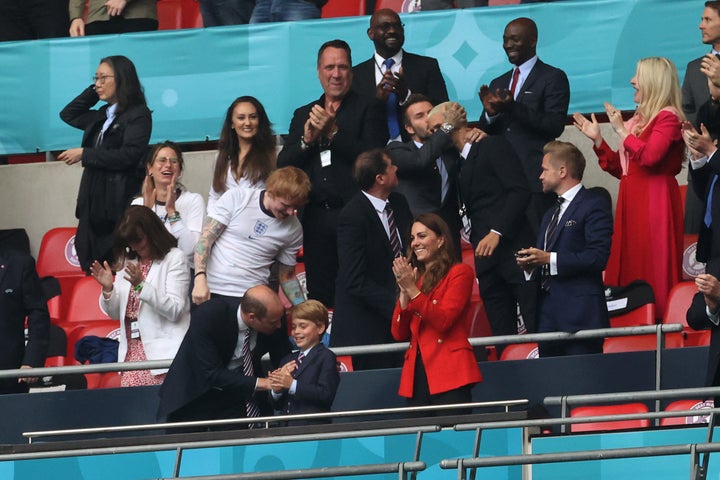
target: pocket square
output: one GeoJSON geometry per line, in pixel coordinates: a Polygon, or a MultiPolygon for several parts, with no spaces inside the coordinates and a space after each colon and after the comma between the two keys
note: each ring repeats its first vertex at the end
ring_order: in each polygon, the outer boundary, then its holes
{"type": "Polygon", "coordinates": [[[571,219],[572,220],[567,220],[564,225],[566,227],[571,227],[576,225],[577,223],[576,221],[571,219]]]}
{"type": "Polygon", "coordinates": [[[11,288],[4,290],[5,295],[6,294],[11,294],[15,291],[11,288]]]}

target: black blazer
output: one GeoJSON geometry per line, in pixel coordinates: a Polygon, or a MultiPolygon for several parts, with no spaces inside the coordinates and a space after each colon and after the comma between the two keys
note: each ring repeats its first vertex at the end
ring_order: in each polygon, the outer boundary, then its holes
{"type": "Polygon", "coordinates": [[[317,204],[327,202],[337,207],[347,202],[358,189],[352,178],[352,171],[355,160],[360,153],[373,148],[381,148],[387,143],[388,137],[386,122],[376,103],[349,91],[336,113],[336,123],[338,130],[329,147],[331,154],[331,166],[322,167],[320,157],[321,148],[316,144],[303,151],[300,142],[309,113],[314,105],[324,106],[325,100],[324,95],[319,99],[295,110],[285,144],[278,157],[278,168],[290,165],[303,169],[308,175],[312,184],[309,202],[317,204]]]}
{"type": "MultiPolygon", "coordinates": [[[[568,110],[570,96],[569,83],[566,74],[561,70],[546,64],[538,60],[523,84],[519,94],[510,111],[499,114],[491,124],[487,122],[485,110],[479,119],[479,127],[488,133],[501,135],[508,139],[515,149],[523,164],[525,174],[533,192],[542,192],[542,187],[539,177],[541,173],[542,149],[546,143],[557,138],[563,133],[568,110]]],[[[491,81],[489,86],[492,91],[507,89],[511,80],[512,70],[491,81]]]]}
{"type": "Polygon", "coordinates": [[[107,118],[106,114],[107,104],[96,110],[90,109],[100,101],[91,85],[68,104],[60,113],[61,119],[73,127],[84,130],[82,143],[83,151],[81,161],[84,168],[77,199],[76,216],[79,222],[75,243],[82,268],[87,270],[94,259],[110,259],[111,234],[117,222],[134,195],[138,193],[144,177],[145,163],[152,127],[151,111],[144,105],[132,106],[117,115],[104,134],[101,143],[97,143],[103,125],[107,118]]]}
{"type": "Polygon", "coordinates": [[[457,196],[457,176],[461,158],[453,145],[451,136],[441,131],[436,131],[419,149],[412,140],[405,142],[392,142],[387,145],[386,149],[393,162],[398,168],[397,173],[399,184],[396,190],[405,196],[415,217],[423,213],[432,212],[441,216],[451,228],[453,232],[459,231],[460,224],[459,220],[457,196]],[[441,200],[442,179],[436,161],[441,157],[449,177],[448,191],[444,200],[441,200]]]}
{"type": "MultiPolygon", "coordinates": [[[[291,395],[286,392],[275,403],[276,409],[285,415],[296,414],[321,413],[330,411],[340,381],[335,354],[321,343],[313,347],[295,372],[294,376],[297,381],[295,394],[291,395]]],[[[280,366],[297,359],[299,351],[292,353],[281,360],[280,366]]],[[[291,425],[308,422],[290,422],[291,425]]],[[[329,423],[330,419],[325,421],[312,423],[329,423]]]]}
{"type": "MultiPolygon", "coordinates": [[[[339,266],[337,278],[331,339],[331,346],[366,345],[393,342],[390,330],[391,317],[397,297],[397,284],[392,271],[393,254],[388,236],[376,211],[368,199],[362,192],[358,192],[342,210],[339,217],[337,235],[339,266]]],[[[404,251],[407,247],[412,218],[407,202],[401,194],[392,193],[389,198],[404,251]]]]}
{"type": "Polygon", "coordinates": [[[710,99],[710,95],[706,77],[700,70],[702,57],[690,61],[687,65],[682,87],[682,108],[688,120],[698,126],[700,122],[696,122],[696,116],[701,105],[710,99]]]}
{"type": "MultiPolygon", "coordinates": [[[[711,329],[711,338],[708,356],[708,360],[705,386],[716,386],[720,385],[720,379],[718,376],[718,368],[720,365],[720,328],[711,322],[706,313],[706,305],[703,294],[699,292],[695,294],[686,315],[686,319],[689,326],[696,330],[711,329]]],[[[717,258],[707,263],[706,272],[720,279],[720,262],[717,258]]]]}
{"type": "MultiPolygon", "coordinates": [[[[409,53],[403,50],[402,67],[409,90],[413,93],[420,93],[429,97],[434,105],[448,101],[448,95],[446,85],[441,73],[438,62],[435,58],[409,53]]],[[[353,67],[353,90],[357,93],[374,99],[377,86],[375,72],[377,67],[373,57],[353,67]]]]}
{"type": "Polygon", "coordinates": [[[527,180],[523,173],[521,163],[512,146],[504,137],[492,135],[472,146],[468,155],[461,168],[459,182],[461,194],[466,206],[472,224],[471,241],[474,247],[492,230],[500,232],[502,236],[498,247],[491,257],[478,259],[476,266],[479,272],[490,268],[503,258],[511,258],[513,253],[518,249],[531,244],[533,240],[525,214],[530,198],[530,193],[527,180]]]}
{"type": "MultiPolygon", "coordinates": [[[[7,249],[0,249],[0,369],[16,369],[24,365],[35,367],[44,367],[49,340],[50,322],[45,298],[40,286],[33,259],[30,255],[7,249]],[[28,341],[26,346],[24,331],[26,315],[28,322],[28,341]]],[[[14,393],[27,392],[27,386],[14,378],[0,380],[0,393],[14,393]]]]}
{"type": "Polygon", "coordinates": [[[713,201],[711,207],[711,227],[706,227],[704,220],[705,208],[712,183],[713,176],[720,174],[720,153],[716,152],[703,167],[697,170],[690,168],[690,178],[693,183],[694,190],[701,199],[703,207],[700,218],[699,232],[696,255],[697,260],[703,262],[707,262],[714,258],[720,256],[720,181],[715,183],[713,191],[713,201]]]}
{"type": "MultiPolygon", "coordinates": [[[[159,393],[160,401],[158,412],[158,419],[163,420],[192,403],[193,411],[217,413],[230,399],[234,404],[243,406],[248,397],[254,394],[263,414],[271,414],[268,392],[254,392],[257,377],[262,375],[261,356],[269,352],[274,366],[277,367],[281,358],[290,352],[290,345],[285,324],[271,336],[258,333],[253,356],[256,377],[244,376],[242,368],[232,369],[227,368],[237,345],[239,329],[236,310],[222,299],[211,299],[196,308],[192,313],[190,326],[172,363],[159,393]],[[225,396],[224,400],[218,399],[219,395],[225,396]]],[[[184,414],[181,418],[189,420],[184,414]]]]}

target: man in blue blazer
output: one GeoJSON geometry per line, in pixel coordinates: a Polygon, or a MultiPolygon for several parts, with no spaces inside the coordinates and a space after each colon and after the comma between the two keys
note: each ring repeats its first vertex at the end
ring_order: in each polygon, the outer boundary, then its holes
{"type": "Polygon", "coordinates": [[[375,99],[382,109],[387,121],[391,140],[410,140],[403,127],[401,107],[412,93],[420,93],[429,97],[433,105],[448,101],[448,95],[446,86],[436,59],[406,52],[402,48],[404,41],[404,27],[397,13],[390,9],[380,9],[372,15],[367,33],[376,47],[373,57],[353,67],[353,77],[352,87],[353,91],[363,96],[375,99]]]}
{"type": "Polygon", "coordinates": [[[521,160],[532,194],[527,213],[528,220],[534,233],[538,233],[540,220],[556,198],[553,194],[543,194],[540,178],[543,146],[563,133],[567,115],[570,95],[568,78],[563,71],[541,61],[536,54],[538,32],[536,23],[528,18],[516,18],[506,26],[503,36],[503,47],[513,68],[487,85],[481,86],[479,94],[484,108],[478,127],[490,134],[502,135],[510,141],[521,160]]]}
{"type": "MultiPolygon", "coordinates": [[[[610,328],[602,277],[609,255],[613,228],[612,207],[608,197],[584,188],[581,183],[586,161],[578,148],[567,142],[553,141],[545,145],[541,178],[544,193],[554,192],[559,196],[555,206],[543,216],[536,248],[519,249],[517,263],[525,270],[527,278],[534,277],[539,279],[540,286],[538,316],[538,333],[560,331],[573,333],[585,329],[610,328]]],[[[540,357],[594,353],[602,353],[602,338],[567,342],[542,342],[539,349],[540,357]]]]}

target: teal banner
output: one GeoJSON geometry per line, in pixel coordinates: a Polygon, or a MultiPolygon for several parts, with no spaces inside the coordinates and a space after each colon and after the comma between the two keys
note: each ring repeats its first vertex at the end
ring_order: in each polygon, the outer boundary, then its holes
{"type": "MultiPolygon", "coordinates": [[[[346,40],[352,48],[354,64],[371,57],[374,45],[367,37],[368,16],[311,21],[63,39],[0,43],[0,154],[60,150],[79,145],[82,133],[62,123],[57,113],[89,84],[101,57],[122,53],[134,61],[153,113],[153,142],[169,139],[183,143],[217,139],[226,108],[239,95],[254,95],[265,105],[277,133],[287,133],[293,109],[319,97],[322,92],[315,71],[317,50],[323,42],[337,37],[346,40]]],[[[526,16],[535,20],[539,28],[538,54],[542,60],[567,72],[571,87],[570,111],[601,111],[602,101],[610,101],[623,109],[634,109],[630,81],[638,58],[663,55],[675,61],[682,77],[687,63],[709,49],[701,43],[698,25],[703,6],[703,1],[651,0],[578,0],[560,2],[405,14],[401,17],[406,26],[405,50],[438,58],[451,98],[465,105],[470,121],[478,118],[482,110],[477,94],[479,87],[510,68],[501,45],[504,26],[515,17],[526,16]]]]}

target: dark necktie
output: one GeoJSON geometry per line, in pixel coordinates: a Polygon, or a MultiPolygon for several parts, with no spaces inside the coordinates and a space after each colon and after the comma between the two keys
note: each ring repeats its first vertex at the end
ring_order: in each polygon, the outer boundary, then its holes
{"type": "Polygon", "coordinates": [[[520,72],[518,67],[517,66],[514,70],[513,74],[512,79],[510,90],[513,96],[514,97],[515,97],[515,93],[519,77],[520,72]]]}
{"type": "MultiPolygon", "coordinates": [[[[561,206],[564,201],[564,198],[559,196],[557,199],[557,203],[545,233],[544,251],[547,251],[549,243],[557,229],[559,221],[561,206]]],[[[550,267],[548,264],[542,266],[541,271],[541,288],[545,291],[549,291],[550,267]]]]}
{"type": "Polygon", "coordinates": [[[297,359],[297,363],[298,365],[302,364],[303,361],[305,357],[305,354],[301,352],[298,355],[297,359]]]}
{"type": "MultiPolygon", "coordinates": [[[[391,92],[388,96],[386,100],[387,122],[390,139],[398,137],[400,133],[397,112],[397,98],[396,94],[391,92]]],[[[392,58],[388,58],[382,63],[386,68],[386,72],[390,71],[395,62],[392,58]]]]}
{"type": "Polygon", "coordinates": [[[394,217],[394,213],[388,201],[385,207],[385,211],[387,216],[389,231],[389,237],[392,250],[395,258],[402,256],[402,249],[398,235],[394,217]]]}
{"type": "MultiPolygon", "coordinates": [[[[243,374],[249,377],[254,377],[255,375],[252,359],[252,353],[250,347],[250,337],[251,329],[249,328],[245,330],[242,352],[243,374]]],[[[253,397],[251,396],[246,402],[246,409],[247,417],[260,417],[260,411],[258,406],[253,397]]],[[[248,428],[250,429],[254,428],[254,424],[248,424],[248,428]]]]}

